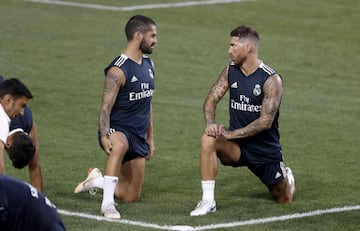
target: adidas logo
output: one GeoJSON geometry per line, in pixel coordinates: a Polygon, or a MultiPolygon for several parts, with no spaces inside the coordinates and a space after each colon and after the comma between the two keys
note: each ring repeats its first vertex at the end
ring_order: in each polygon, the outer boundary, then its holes
{"type": "Polygon", "coordinates": [[[233,82],[235,83],[231,84],[231,88],[238,88],[237,82],[233,82]]]}
{"type": "Polygon", "coordinates": [[[277,179],[282,176],[281,173],[277,172],[275,176],[275,179],[277,179]]]}
{"type": "Polygon", "coordinates": [[[139,80],[138,79],[136,76],[134,76],[131,78],[131,82],[135,82],[139,80]]]}

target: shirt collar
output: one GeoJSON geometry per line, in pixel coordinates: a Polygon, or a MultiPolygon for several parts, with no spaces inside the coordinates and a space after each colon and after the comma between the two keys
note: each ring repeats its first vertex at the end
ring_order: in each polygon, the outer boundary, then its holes
{"type": "Polygon", "coordinates": [[[11,120],[10,118],[5,111],[1,103],[0,104],[0,114],[4,114],[9,124],[10,124],[11,120]]]}

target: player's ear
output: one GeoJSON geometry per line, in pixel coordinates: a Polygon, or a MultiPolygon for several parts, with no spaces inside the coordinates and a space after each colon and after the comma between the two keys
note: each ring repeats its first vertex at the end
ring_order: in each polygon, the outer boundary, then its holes
{"type": "Polygon", "coordinates": [[[253,47],[252,43],[248,42],[247,44],[246,42],[246,49],[247,53],[250,53],[252,51],[253,47]]]}
{"type": "Polygon", "coordinates": [[[143,32],[137,31],[135,32],[135,36],[134,36],[137,41],[140,42],[141,42],[144,37],[144,34],[142,33],[143,32]]]}
{"type": "Polygon", "coordinates": [[[2,100],[2,102],[6,105],[10,104],[10,103],[13,98],[14,97],[9,94],[8,94],[4,95],[4,96],[2,100]]]}

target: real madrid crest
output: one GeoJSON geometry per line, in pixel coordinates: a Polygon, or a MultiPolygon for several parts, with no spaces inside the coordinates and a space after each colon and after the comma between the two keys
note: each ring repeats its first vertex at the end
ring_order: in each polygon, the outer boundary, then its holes
{"type": "Polygon", "coordinates": [[[261,93],[261,88],[260,84],[256,84],[253,90],[253,94],[256,96],[259,96],[261,93]]]}

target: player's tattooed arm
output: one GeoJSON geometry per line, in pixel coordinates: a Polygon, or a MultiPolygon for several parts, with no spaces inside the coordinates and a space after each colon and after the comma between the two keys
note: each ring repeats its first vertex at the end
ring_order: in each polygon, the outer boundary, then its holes
{"type": "Polygon", "coordinates": [[[233,131],[233,132],[228,131],[224,131],[223,135],[227,138],[230,139],[243,138],[253,136],[267,129],[271,128],[274,119],[279,109],[283,92],[282,83],[281,77],[275,74],[266,80],[263,89],[264,93],[264,97],[262,103],[260,117],[251,123],[244,127],[233,131]]]}
{"type": "Polygon", "coordinates": [[[101,107],[99,115],[99,128],[100,136],[106,136],[110,129],[110,114],[118,94],[119,90],[123,85],[125,82],[125,78],[123,73],[120,68],[112,67],[114,68],[110,68],[105,78],[103,94],[101,107]]]}
{"type": "Polygon", "coordinates": [[[216,124],[215,123],[215,113],[217,104],[222,98],[224,96],[228,89],[228,66],[226,66],[222,71],[219,76],[219,77],[210,90],[207,97],[204,102],[203,109],[204,117],[206,125],[216,124]]]}

